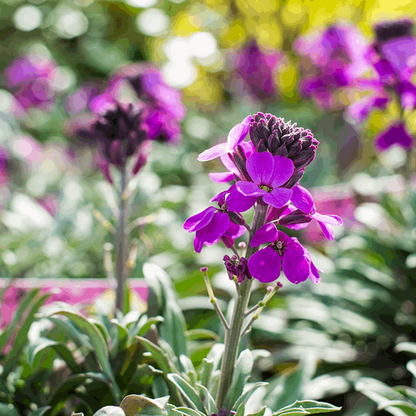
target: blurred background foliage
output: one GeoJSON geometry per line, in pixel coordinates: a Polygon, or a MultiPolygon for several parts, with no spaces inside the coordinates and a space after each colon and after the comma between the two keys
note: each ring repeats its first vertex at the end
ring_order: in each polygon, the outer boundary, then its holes
{"type": "MultiPolygon", "coordinates": [[[[320,143],[316,158],[302,180],[327,211],[342,216],[346,225],[336,230],[338,241],[327,243],[312,233],[291,233],[314,247],[308,249],[324,272],[321,284],[292,286],[287,283],[257,321],[247,340],[251,345],[271,350],[272,356],[259,360],[254,378],[271,381],[270,389],[264,392],[264,399],[272,408],[289,404],[293,395],[325,400],[344,405],[343,415],[374,414],[373,403],[354,392],[354,383],[362,376],[377,378],[390,385],[411,384],[412,377],[402,363],[404,353],[392,354],[395,344],[415,339],[416,202],[414,172],[415,154],[396,147],[383,154],[375,152],[372,139],[400,113],[394,101],[384,110],[374,110],[363,124],[357,126],[345,117],[343,98],[338,96],[340,106],[325,111],[298,91],[307,64],[293,48],[296,38],[339,22],[355,25],[369,42],[374,41],[373,26],[378,21],[415,16],[416,4],[405,0],[332,1],[322,0],[212,0],[200,1],[140,0],[96,1],[1,0],[0,35],[2,85],[0,91],[0,273],[1,277],[105,277],[103,245],[112,238],[100,217],[111,219],[116,193],[97,168],[96,151],[68,133],[74,118],[88,111],[71,106],[71,97],[86,85],[102,90],[113,72],[127,63],[149,61],[159,66],[168,84],[181,90],[187,113],[178,145],[154,144],[146,166],[132,183],[136,190],[132,206],[132,218],[144,218],[131,234],[139,240],[137,263],[131,276],[141,277],[143,262],[157,263],[172,277],[189,329],[208,328],[219,333],[219,323],[209,304],[199,267],[208,265],[219,298],[228,302],[233,287],[222,267],[225,248],[216,245],[194,254],[191,235],[181,229],[185,218],[207,207],[208,199],[225,188],[209,179],[208,172],[223,169],[217,160],[203,165],[196,160],[198,154],[213,144],[224,141],[230,129],[248,115],[264,110],[311,130],[320,143]],[[14,60],[29,53],[55,63],[50,81],[54,103],[47,108],[16,108],[13,88],[8,87],[5,71],[14,60]],[[273,71],[274,93],[267,98],[255,96],[238,71],[239,53],[252,38],[266,54],[279,53],[278,69],[273,71]],[[293,391],[284,390],[287,378],[293,391]]],[[[407,117],[407,127],[412,135],[416,130],[415,117],[407,117]]],[[[261,300],[264,290],[259,284],[255,289],[254,300],[261,300]]],[[[202,358],[196,353],[192,358],[197,364],[202,358]]]]}

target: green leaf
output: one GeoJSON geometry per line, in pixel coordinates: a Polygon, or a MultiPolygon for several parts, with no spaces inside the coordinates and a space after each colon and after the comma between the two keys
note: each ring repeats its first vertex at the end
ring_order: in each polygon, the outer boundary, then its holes
{"type": "Polygon", "coordinates": [[[406,365],[407,370],[412,373],[415,378],[416,376],[416,360],[410,360],[406,365]]]}
{"type": "Polygon", "coordinates": [[[110,378],[112,382],[116,400],[119,401],[121,398],[121,393],[115,379],[110,365],[108,347],[106,342],[101,333],[94,324],[93,324],[86,318],[80,314],[69,311],[57,311],[51,315],[62,315],[67,317],[79,327],[81,331],[87,334],[94,348],[95,353],[100,364],[105,374],[110,378]]]}
{"type": "Polygon", "coordinates": [[[45,407],[38,408],[37,410],[32,411],[27,415],[30,416],[42,416],[52,407],[48,406],[43,406],[45,407]]]}
{"type": "Polygon", "coordinates": [[[246,416],[263,416],[267,408],[267,406],[265,406],[258,411],[254,413],[252,413],[246,416]]]}
{"type": "Polygon", "coordinates": [[[184,379],[180,375],[176,374],[168,374],[167,376],[169,380],[177,386],[181,392],[189,402],[189,404],[197,410],[203,413],[206,412],[205,406],[197,393],[193,387],[184,379]]]}
{"type": "Polygon", "coordinates": [[[122,407],[114,406],[105,406],[93,414],[93,416],[126,416],[125,412],[120,408],[122,407]]]}
{"type": "Polygon", "coordinates": [[[410,342],[404,342],[397,344],[394,349],[396,353],[397,352],[409,352],[415,354],[416,354],[416,343],[410,342]]]}
{"type": "Polygon", "coordinates": [[[52,340],[40,338],[34,342],[29,345],[28,354],[28,360],[31,367],[36,371],[39,367],[40,364],[39,359],[39,355],[44,351],[49,348],[53,348],[66,363],[73,373],[78,373],[82,371],[81,368],[73,356],[71,351],[67,347],[65,344],[52,340]]]}
{"type": "Polygon", "coordinates": [[[405,396],[404,396],[392,388],[381,382],[377,380],[370,378],[364,377],[360,377],[355,384],[355,389],[361,392],[372,400],[379,405],[383,404],[387,400],[395,400],[404,401],[406,400],[405,396]]]}
{"type": "Polygon", "coordinates": [[[176,410],[175,406],[171,405],[172,404],[167,404],[165,409],[167,413],[167,416],[181,416],[184,414],[181,412],[176,410]]]}
{"type": "Polygon", "coordinates": [[[28,339],[28,333],[31,326],[35,319],[35,315],[39,309],[50,295],[51,294],[45,294],[36,300],[34,299],[29,311],[17,334],[11,349],[7,355],[7,359],[4,365],[3,371],[0,378],[6,379],[8,375],[13,369],[17,363],[23,350],[27,343],[28,339]]]}
{"type": "MultiPolygon", "coordinates": [[[[287,410],[287,411],[280,413],[279,412],[279,416],[298,416],[309,415],[310,413],[301,407],[296,407],[298,408],[292,408],[287,410]]],[[[273,416],[277,415],[275,414],[271,415],[273,416]]]]}
{"type": "Polygon", "coordinates": [[[394,412],[394,410],[399,410],[405,414],[409,416],[415,416],[416,412],[416,407],[413,403],[406,401],[394,400],[396,401],[387,401],[384,403],[378,406],[377,410],[381,410],[385,409],[385,410],[390,412],[390,413],[398,415],[400,413],[398,412],[394,412]]]}
{"type": "Polygon", "coordinates": [[[166,415],[164,408],[169,400],[169,396],[164,397],[159,399],[153,399],[153,400],[143,396],[132,394],[123,398],[120,407],[125,412],[126,416],[151,415],[157,416],[158,415],[166,415]]]}
{"type": "Polygon", "coordinates": [[[416,390],[413,388],[406,386],[394,386],[394,390],[395,390],[404,395],[411,401],[416,405],[416,390]]]}
{"type": "Polygon", "coordinates": [[[208,340],[206,339],[213,340],[217,342],[218,342],[220,338],[215,332],[205,329],[200,328],[202,329],[194,329],[186,331],[185,336],[186,334],[187,341],[204,340],[208,340]]]}
{"type": "Polygon", "coordinates": [[[176,410],[181,412],[183,414],[189,416],[205,416],[204,413],[202,413],[196,410],[185,407],[177,407],[176,410]]]}
{"type": "Polygon", "coordinates": [[[248,379],[251,375],[252,370],[253,366],[253,358],[250,350],[246,349],[241,352],[237,360],[234,372],[232,381],[224,402],[224,406],[227,408],[231,408],[231,404],[236,402],[243,392],[245,386],[248,379]]]}
{"type": "Polygon", "coordinates": [[[145,263],[143,267],[143,273],[149,287],[158,291],[161,291],[163,310],[162,314],[165,320],[164,324],[160,328],[161,337],[170,344],[175,354],[179,357],[180,354],[188,355],[187,353],[185,332],[186,328],[186,323],[182,311],[178,304],[176,291],[174,289],[169,275],[161,268],[155,264],[145,263]],[[157,280],[158,284],[154,284],[157,280]]]}
{"type": "Polygon", "coordinates": [[[217,414],[217,409],[215,400],[211,394],[205,386],[201,384],[197,383],[196,384],[197,387],[202,390],[203,394],[203,401],[207,410],[208,415],[210,415],[213,413],[217,414]]]}
{"type": "Polygon", "coordinates": [[[306,400],[298,401],[298,400],[288,406],[285,406],[275,413],[274,412],[273,416],[282,415],[286,415],[293,411],[298,412],[302,414],[312,414],[327,413],[331,412],[340,411],[342,407],[337,407],[325,402],[320,402],[312,400],[306,400]]]}
{"type": "Polygon", "coordinates": [[[135,335],[142,336],[143,336],[148,332],[152,325],[156,325],[155,324],[164,322],[164,318],[160,316],[155,316],[157,317],[152,317],[148,318],[146,323],[140,328],[139,329],[137,334],[134,335],[137,336],[135,335]]]}
{"type": "Polygon", "coordinates": [[[159,366],[164,373],[166,374],[174,372],[178,372],[178,371],[173,364],[168,358],[167,354],[159,347],[147,339],[142,337],[137,336],[136,339],[151,353],[153,358],[159,366]]]}
{"type": "Polygon", "coordinates": [[[11,335],[14,333],[15,329],[19,322],[22,318],[24,313],[29,306],[38,294],[41,289],[34,289],[27,293],[24,297],[19,303],[18,308],[14,314],[12,320],[7,327],[4,332],[0,334],[0,350],[1,352],[9,340],[11,335]]]}
{"type": "Polygon", "coordinates": [[[234,404],[231,409],[235,411],[243,403],[247,403],[247,402],[253,393],[259,388],[263,386],[267,386],[269,384],[266,382],[257,382],[250,386],[248,390],[243,393],[237,400],[234,404]]]}
{"type": "Polygon", "coordinates": [[[15,407],[11,404],[0,403],[0,412],[1,416],[20,416],[19,413],[15,407]]]}
{"type": "Polygon", "coordinates": [[[200,378],[201,384],[208,388],[209,386],[214,361],[206,358],[203,358],[202,364],[200,372],[200,378]]]}

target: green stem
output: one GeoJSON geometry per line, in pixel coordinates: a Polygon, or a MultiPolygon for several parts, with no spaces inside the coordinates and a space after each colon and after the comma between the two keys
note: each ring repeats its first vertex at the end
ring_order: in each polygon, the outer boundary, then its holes
{"type": "Polygon", "coordinates": [[[127,275],[127,257],[128,249],[127,245],[126,226],[128,222],[128,200],[123,196],[127,186],[127,174],[126,169],[124,166],[121,170],[121,183],[119,197],[120,195],[119,206],[119,220],[116,232],[115,247],[116,245],[116,278],[117,282],[116,301],[116,310],[124,311],[124,305],[125,301],[124,297],[125,291],[125,286],[127,275]]]}
{"type": "MultiPolygon", "coordinates": [[[[232,381],[235,365],[237,359],[241,337],[242,328],[245,317],[245,313],[249,302],[253,279],[245,279],[241,284],[241,291],[237,297],[229,329],[226,333],[225,340],[225,349],[222,363],[220,381],[217,397],[217,408],[221,410],[224,406],[226,396],[232,381]]],[[[247,261],[250,256],[256,252],[258,248],[250,247],[250,242],[255,232],[264,224],[267,210],[267,206],[257,205],[255,209],[255,213],[249,239],[246,255],[247,261]]]]}

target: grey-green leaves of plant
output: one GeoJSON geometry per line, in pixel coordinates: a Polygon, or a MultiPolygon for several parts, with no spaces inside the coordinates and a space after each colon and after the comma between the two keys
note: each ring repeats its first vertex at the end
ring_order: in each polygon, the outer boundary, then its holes
{"type": "Polygon", "coordinates": [[[195,389],[183,378],[177,374],[168,374],[168,379],[179,389],[182,394],[193,408],[198,411],[203,413],[207,413],[204,404],[195,389]]]}
{"type": "Polygon", "coordinates": [[[300,401],[296,401],[290,405],[282,408],[271,416],[299,416],[313,414],[319,414],[333,412],[341,410],[341,407],[337,407],[325,402],[320,402],[312,400],[304,400],[300,401]]]}
{"type": "Polygon", "coordinates": [[[122,408],[117,406],[105,406],[93,414],[93,416],[126,416],[126,415],[122,408]]]}
{"type": "Polygon", "coordinates": [[[126,416],[166,416],[167,412],[164,410],[167,403],[169,399],[169,396],[164,397],[157,399],[150,399],[146,397],[138,395],[133,394],[125,397],[121,402],[120,407],[124,412],[126,416]]]}

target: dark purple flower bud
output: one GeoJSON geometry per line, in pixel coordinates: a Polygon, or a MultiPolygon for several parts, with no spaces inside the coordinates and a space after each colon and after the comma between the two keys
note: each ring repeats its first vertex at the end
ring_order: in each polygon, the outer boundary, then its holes
{"type": "Polygon", "coordinates": [[[147,139],[147,129],[143,121],[143,113],[141,108],[132,104],[125,105],[118,102],[114,101],[112,105],[107,106],[105,110],[99,115],[89,124],[89,128],[84,128],[78,129],[77,133],[82,139],[99,144],[101,153],[108,163],[115,165],[118,169],[125,166],[128,159],[139,151],[143,144],[147,139]]]}
{"type": "Polygon", "coordinates": [[[231,281],[235,276],[237,279],[237,283],[241,283],[245,278],[252,279],[248,269],[248,265],[247,260],[243,257],[238,258],[235,254],[231,258],[226,254],[223,259],[226,269],[227,269],[227,273],[231,281]]]}
{"type": "Polygon", "coordinates": [[[276,117],[270,114],[259,113],[254,116],[250,125],[250,137],[258,152],[269,151],[272,155],[276,155],[286,157],[293,161],[295,169],[294,174],[295,174],[308,165],[314,160],[317,147],[319,143],[314,137],[310,130],[306,130],[290,122],[285,123],[284,119],[276,117]]]}
{"type": "Polygon", "coordinates": [[[287,226],[287,225],[291,225],[308,223],[312,221],[312,217],[311,219],[308,214],[303,213],[301,210],[298,209],[294,211],[285,216],[280,219],[279,220],[279,224],[287,226]]]}

